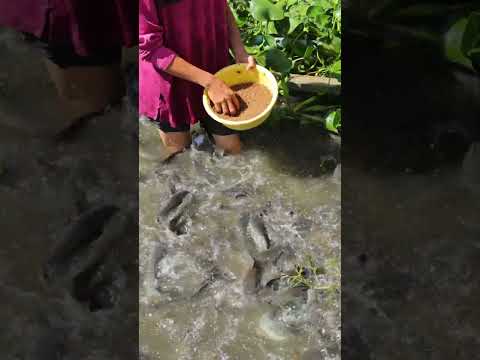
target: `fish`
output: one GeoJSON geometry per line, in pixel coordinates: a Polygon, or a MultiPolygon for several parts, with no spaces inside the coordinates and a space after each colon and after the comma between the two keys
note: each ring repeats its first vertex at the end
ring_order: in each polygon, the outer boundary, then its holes
{"type": "Polygon", "coordinates": [[[260,282],[260,275],[261,271],[259,268],[259,263],[254,261],[253,265],[246,275],[243,282],[243,288],[245,293],[251,295],[256,293],[260,282]]]}
{"type": "Polygon", "coordinates": [[[73,281],[73,292],[74,298],[83,303],[87,304],[88,308],[93,312],[95,311],[113,308],[117,302],[120,292],[126,287],[126,274],[120,266],[118,262],[118,256],[114,253],[109,253],[104,260],[96,263],[88,269],[77,276],[73,281]]]}
{"type": "Polygon", "coordinates": [[[170,198],[167,203],[160,211],[160,215],[161,217],[165,217],[169,215],[173,210],[177,208],[181,205],[185,198],[189,193],[188,191],[180,191],[173,194],[170,198]]]}
{"type": "Polygon", "coordinates": [[[254,246],[257,253],[263,252],[267,250],[271,247],[271,241],[267,229],[263,220],[259,215],[254,215],[249,217],[246,230],[248,238],[252,241],[254,246]]]}
{"type": "Polygon", "coordinates": [[[179,236],[188,233],[191,226],[191,219],[192,205],[194,201],[194,197],[193,194],[187,191],[179,191],[172,196],[164,207],[160,211],[159,217],[156,220],[160,222],[163,218],[167,220],[169,230],[179,236]]]}
{"type": "Polygon", "coordinates": [[[101,205],[83,213],[80,217],[66,228],[63,235],[53,248],[43,270],[44,279],[50,283],[54,282],[59,279],[67,277],[71,273],[76,257],[90,247],[104,233],[106,225],[119,209],[112,205],[101,205]]]}
{"type": "Polygon", "coordinates": [[[258,330],[259,335],[266,337],[271,340],[281,342],[286,340],[294,335],[293,329],[283,322],[275,318],[275,310],[271,310],[262,315],[259,320],[258,326],[258,330]]]}
{"type": "Polygon", "coordinates": [[[154,286],[157,292],[165,296],[169,299],[167,302],[178,301],[195,298],[204,292],[212,284],[222,276],[212,264],[208,261],[194,257],[188,254],[181,252],[170,254],[164,251],[158,253],[161,257],[154,261],[154,286]]]}
{"type": "Polygon", "coordinates": [[[283,247],[275,246],[257,256],[257,260],[261,269],[260,284],[261,287],[265,287],[272,283],[272,281],[280,279],[284,275],[290,274],[294,272],[296,264],[296,258],[293,251],[290,247],[283,247]]]}
{"type": "Polygon", "coordinates": [[[223,193],[227,196],[237,200],[240,199],[250,197],[253,191],[254,190],[250,187],[245,185],[236,185],[223,191],[223,193]]]}
{"type": "Polygon", "coordinates": [[[304,287],[286,288],[282,288],[275,290],[270,287],[262,289],[258,294],[259,299],[264,303],[270,304],[276,306],[285,306],[289,304],[294,303],[306,304],[308,299],[308,289],[304,287]]]}
{"type": "Polygon", "coordinates": [[[45,270],[46,281],[50,286],[61,288],[77,301],[88,306],[90,311],[95,311],[113,307],[121,291],[126,285],[126,280],[120,282],[117,275],[119,267],[117,257],[110,252],[115,243],[123,237],[127,223],[125,215],[119,211],[112,215],[102,228],[101,234],[98,229],[96,235],[88,243],[76,248],[63,246],[60,252],[55,253],[54,259],[62,261],[54,262],[50,259],[45,270]],[[70,255],[65,257],[59,257],[60,253],[70,255]],[[71,251],[65,252],[68,247],[71,251]]]}

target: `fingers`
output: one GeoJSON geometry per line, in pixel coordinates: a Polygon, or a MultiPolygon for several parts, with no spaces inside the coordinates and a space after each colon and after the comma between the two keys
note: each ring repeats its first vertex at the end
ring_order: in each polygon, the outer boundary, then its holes
{"type": "Polygon", "coordinates": [[[240,109],[240,101],[237,94],[233,94],[232,99],[233,102],[238,112],[240,109]]]}
{"type": "Polygon", "coordinates": [[[218,103],[214,104],[215,113],[216,112],[220,114],[222,113],[222,108],[220,104],[221,103],[218,103]]]}
{"type": "Polygon", "coordinates": [[[221,103],[221,107],[222,111],[221,113],[228,115],[230,114],[228,107],[228,105],[226,101],[224,101],[221,103]]]}
{"type": "Polygon", "coordinates": [[[232,96],[232,99],[228,99],[227,102],[227,104],[230,116],[231,115],[235,115],[237,112],[237,108],[233,101],[233,98],[236,96],[232,96]]]}

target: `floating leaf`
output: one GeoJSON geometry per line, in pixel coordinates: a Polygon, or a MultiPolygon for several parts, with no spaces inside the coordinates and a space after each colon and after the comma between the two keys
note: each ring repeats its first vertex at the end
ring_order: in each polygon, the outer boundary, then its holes
{"type": "Polygon", "coordinates": [[[266,54],[266,65],[275,71],[282,73],[287,73],[291,70],[293,65],[292,62],[281,50],[275,48],[267,51],[266,54]]]}
{"type": "Polygon", "coordinates": [[[256,20],[263,21],[269,21],[280,20],[284,18],[284,12],[282,8],[278,5],[274,4],[268,0],[251,0],[251,10],[252,14],[256,20]]]}

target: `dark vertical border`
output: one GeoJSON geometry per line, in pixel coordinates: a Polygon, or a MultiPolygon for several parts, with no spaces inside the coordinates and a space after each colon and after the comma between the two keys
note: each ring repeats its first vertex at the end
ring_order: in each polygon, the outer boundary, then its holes
{"type": "Polygon", "coordinates": [[[345,1],[343,12],[343,93],[344,107],[342,155],[343,170],[342,183],[342,359],[468,359],[476,357],[480,344],[474,334],[480,325],[473,299],[478,287],[478,277],[474,276],[477,261],[480,253],[476,244],[480,235],[478,216],[480,207],[479,100],[480,79],[478,73],[448,61],[444,55],[445,32],[457,21],[479,7],[474,2],[460,5],[453,2],[426,5],[420,17],[418,8],[409,6],[425,4],[392,2],[382,8],[383,1],[364,3],[345,1]],[[411,15],[399,16],[408,7],[411,15]]]}

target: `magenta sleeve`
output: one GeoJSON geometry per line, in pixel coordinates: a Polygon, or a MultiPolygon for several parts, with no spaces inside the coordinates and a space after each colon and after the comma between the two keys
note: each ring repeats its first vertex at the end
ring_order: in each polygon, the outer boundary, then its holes
{"type": "Polygon", "coordinates": [[[157,70],[162,71],[166,70],[176,57],[176,53],[164,45],[164,34],[165,30],[159,19],[158,10],[154,0],[140,0],[139,19],[139,54],[142,59],[151,62],[157,70]]]}

